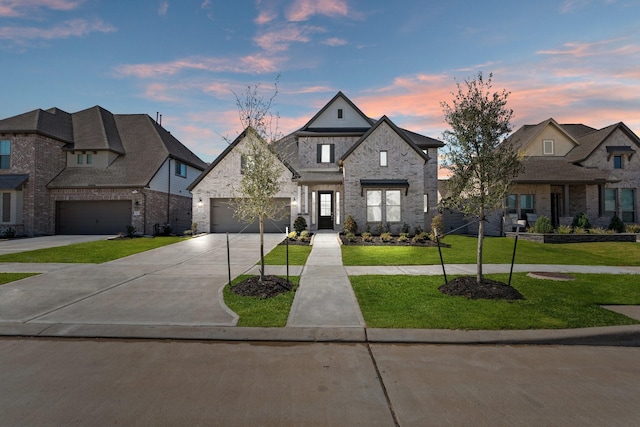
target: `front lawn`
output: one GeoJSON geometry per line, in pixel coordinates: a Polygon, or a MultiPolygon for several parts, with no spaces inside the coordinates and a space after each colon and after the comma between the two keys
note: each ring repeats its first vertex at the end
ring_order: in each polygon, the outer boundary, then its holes
{"type": "Polygon", "coordinates": [[[160,247],[182,241],[185,237],[171,237],[160,236],[152,238],[142,238],[111,240],[102,240],[75,244],[10,254],[0,255],[0,262],[41,263],[102,263],[160,247]]]}
{"type": "MultiPolygon", "coordinates": [[[[526,299],[512,302],[491,300],[473,300],[445,295],[438,291],[438,287],[444,283],[442,276],[350,276],[351,282],[367,326],[373,328],[473,329],[499,330],[504,329],[545,329],[578,328],[636,324],[640,322],[602,308],[598,305],[640,305],[640,275],[575,274],[576,280],[564,282],[531,278],[522,272],[513,276],[512,285],[523,294],[526,299]]],[[[495,280],[508,282],[508,274],[486,275],[495,280]]]]}
{"type": "MultiPolygon", "coordinates": [[[[516,264],[551,264],[609,266],[640,266],[640,243],[624,242],[577,243],[567,244],[545,244],[518,240],[516,264]]],[[[439,264],[440,260],[437,247],[392,246],[342,246],[342,254],[343,264],[347,266],[390,265],[420,265],[439,264]]],[[[443,241],[451,247],[441,249],[445,264],[476,264],[477,237],[450,235],[443,241]]],[[[484,237],[483,264],[510,264],[515,239],[503,237],[484,237]]]]}
{"type": "MultiPolygon", "coordinates": [[[[289,279],[295,286],[293,290],[279,295],[275,297],[262,299],[258,297],[236,295],[231,290],[228,285],[223,289],[224,303],[240,317],[237,326],[250,327],[285,327],[299,281],[299,277],[294,277],[290,276],[289,279]]],[[[242,275],[232,281],[231,287],[251,276],[246,275],[242,275]]]]}

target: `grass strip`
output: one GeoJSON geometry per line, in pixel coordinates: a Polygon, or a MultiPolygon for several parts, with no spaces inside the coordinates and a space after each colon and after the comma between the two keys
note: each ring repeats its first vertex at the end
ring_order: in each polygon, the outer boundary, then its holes
{"type": "MultiPolygon", "coordinates": [[[[640,305],[640,275],[575,274],[576,280],[563,282],[531,278],[524,273],[514,274],[512,285],[524,295],[526,300],[512,302],[491,300],[470,300],[463,297],[453,297],[440,293],[437,288],[444,283],[442,276],[390,276],[374,275],[349,277],[365,320],[368,327],[387,328],[464,329],[500,330],[505,329],[544,329],[577,328],[639,324],[638,321],[602,308],[598,305],[640,305]]],[[[507,273],[486,276],[506,283],[508,279],[507,273]]]]}
{"type": "Polygon", "coordinates": [[[41,273],[0,273],[0,285],[12,282],[40,274],[41,273]]]}
{"type": "MultiPolygon", "coordinates": [[[[290,276],[289,279],[296,286],[290,291],[271,298],[262,299],[262,298],[237,295],[232,292],[228,284],[223,290],[224,301],[227,306],[239,316],[239,320],[237,326],[246,327],[285,327],[299,281],[299,276],[290,276]]],[[[241,275],[232,281],[231,287],[251,276],[247,275],[241,275]]]]}
{"type": "MultiPolygon", "coordinates": [[[[298,245],[289,245],[289,265],[304,265],[312,249],[312,246],[298,245]]],[[[286,265],[286,245],[278,245],[265,256],[265,265],[286,265]]]]}
{"type": "Polygon", "coordinates": [[[159,236],[152,238],[142,238],[115,240],[102,240],[68,245],[10,254],[0,255],[0,262],[39,263],[102,263],[160,247],[183,241],[185,237],[159,236]]]}

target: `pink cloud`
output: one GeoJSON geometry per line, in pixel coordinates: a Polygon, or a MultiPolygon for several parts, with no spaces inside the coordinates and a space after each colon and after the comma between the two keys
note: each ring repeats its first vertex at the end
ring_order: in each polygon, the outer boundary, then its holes
{"type": "Polygon", "coordinates": [[[334,37],[326,40],[322,43],[331,46],[342,46],[347,44],[348,42],[345,40],[340,38],[334,37]]]}
{"type": "Polygon", "coordinates": [[[28,15],[33,11],[42,8],[54,10],[65,11],[72,10],[76,8],[85,1],[83,0],[3,0],[0,3],[0,17],[16,17],[28,15]]]}
{"type": "Polygon", "coordinates": [[[255,37],[254,40],[256,44],[266,51],[271,52],[286,51],[291,43],[306,43],[310,41],[310,34],[320,32],[324,32],[323,28],[308,26],[286,25],[285,27],[272,31],[266,32],[255,37]]]}
{"type": "Polygon", "coordinates": [[[11,40],[15,42],[24,42],[28,40],[43,40],[60,39],[72,37],[79,37],[87,35],[93,32],[98,32],[107,33],[116,31],[115,27],[100,20],[89,21],[82,19],[76,19],[63,22],[56,26],[51,28],[19,27],[0,27],[0,39],[11,40]]]}
{"type": "Polygon", "coordinates": [[[332,17],[341,16],[348,16],[349,12],[349,8],[345,0],[295,0],[287,11],[286,16],[289,21],[304,21],[315,15],[323,15],[332,17]]]}
{"type": "Polygon", "coordinates": [[[220,72],[259,73],[274,72],[278,70],[283,59],[281,58],[258,54],[235,58],[223,58],[193,57],[181,59],[175,61],[162,63],[138,64],[130,64],[118,66],[114,69],[118,75],[125,77],[129,76],[146,79],[166,75],[173,76],[183,71],[194,70],[220,72]]]}

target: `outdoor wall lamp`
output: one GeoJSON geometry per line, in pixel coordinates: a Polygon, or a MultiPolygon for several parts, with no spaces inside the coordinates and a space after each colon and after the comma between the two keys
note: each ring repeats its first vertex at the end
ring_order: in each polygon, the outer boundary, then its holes
{"type": "Polygon", "coordinates": [[[203,206],[203,202],[201,197],[200,197],[197,204],[198,207],[202,207],[203,206]]]}

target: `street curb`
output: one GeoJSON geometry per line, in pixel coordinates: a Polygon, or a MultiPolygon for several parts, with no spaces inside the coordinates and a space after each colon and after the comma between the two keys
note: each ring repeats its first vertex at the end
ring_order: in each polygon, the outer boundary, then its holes
{"type": "Polygon", "coordinates": [[[122,325],[19,323],[0,323],[0,337],[60,338],[184,340],[251,342],[301,342],[399,344],[466,345],[575,345],[640,347],[640,325],[551,330],[502,330],[498,331],[476,330],[370,329],[359,327],[294,327],[272,328],[228,327],[187,325],[122,325]]]}

